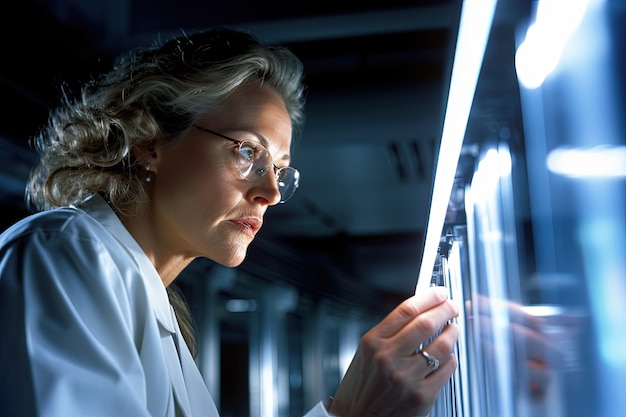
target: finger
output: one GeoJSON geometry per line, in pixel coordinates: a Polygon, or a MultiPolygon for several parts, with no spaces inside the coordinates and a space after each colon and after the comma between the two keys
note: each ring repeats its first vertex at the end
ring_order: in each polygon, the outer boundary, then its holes
{"type": "Polygon", "coordinates": [[[396,335],[392,336],[391,340],[397,351],[401,354],[411,355],[418,347],[441,332],[445,325],[458,315],[458,309],[455,303],[451,300],[447,300],[415,317],[400,330],[396,335]]]}
{"type": "Polygon", "coordinates": [[[405,300],[390,313],[372,330],[375,335],[380,338],[388,338],[393,336],[400,331],[417,316],[444,302],[447,298],[447,289],[440,287],[431,287],[418,294],[417,294],[405,300]]]}
{"type": "Polygon", "coordinates": [[[429,352],[437,357],[446,355],[453,352],[454,349],[459,336],[459,326],[455,323],[449,323],[443,327],[442,331],[432,340],[433,341],[422,348],[424,349],[428,349],[429,352]]]}
{"type": "Polygon", "coordinates": [[[432,342],[425,346],[419,351],[415,353],[417,356],[421,356],[422,361],[417,361],[422,365],[420,373],[424,376],[429,374],[434,370],[429,365],[429,363],[424,352],[425,351],[430,355],[439,361],[439,366],[441,367],[449,360],[453,353],[455,345],[458,339],[459,333],[458,327],[455,323],[451,323],[446,326],[436,338],[432,342]]]}
{"type": "Polygon", "coordinates": [[[430,372],[425,376],[424,380],[433,385],[439,387],[439,390],[443,385],[443,384],[449,380],[458,366],[458,359],[454,354],[450,353],[440,357],[440,366],[435,372],[430,372]]]}

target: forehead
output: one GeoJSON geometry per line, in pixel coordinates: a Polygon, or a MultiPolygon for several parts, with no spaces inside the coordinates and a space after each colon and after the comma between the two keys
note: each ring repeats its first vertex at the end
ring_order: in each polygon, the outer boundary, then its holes
{"type": "Polygon", "coordinates": [[[292,133],[292,128],[290,116],[281,97],[273,88],[257,83],[249,83],[241,86],[230,95],[218,112],[206,115],[197,122],[205,127],[223,134],[228,134],[237,138],[241,134],[250,134],[262,142],[267,147],[275,162],[280,165],[289,164],[292,133]]]}
{"type": "Polygon", "coordinates": [[[223,130],[250,130],[261,134],[268,139],[285,136],[291,137],[291,120],[283,100],[273,88],[255,83],[243,85],[235,90],[216,114],[208,116],[207,121],[223,130]]]}

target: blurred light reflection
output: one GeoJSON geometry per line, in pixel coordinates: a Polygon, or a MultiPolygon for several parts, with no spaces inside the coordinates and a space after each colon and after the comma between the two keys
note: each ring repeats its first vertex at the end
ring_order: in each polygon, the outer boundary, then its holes
{"type": "Polygon", "coordinates": [[[547,160],[547,167],[553,173],[571,178],[622,178],[626,177],[626,146],[596,146],[588,148],[568,148],[560,147],[551,151],[548,155],[547,160]]]}
{"type": "Polygon", "coordinates": [[[518,77],[521,84],[528,88],[536,88],[540,86],[548,75],[557,67],[564,49],[572,33],[576,31],[584,15],[587,4],[587,0],[541,0],[538,4],[535,22],[528,28],[525,39],[519,46],[515,56],[515,61],[518,77]]]}

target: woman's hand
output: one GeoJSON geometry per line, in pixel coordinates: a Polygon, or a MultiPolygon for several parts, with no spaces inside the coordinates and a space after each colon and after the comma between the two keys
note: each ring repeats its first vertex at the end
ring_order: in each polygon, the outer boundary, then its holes
{"type": "Polygon", "coordinates": [[[334,397],[329,412],[342,417],[360,417],[375,416],[379,417],[426,416],[432,407],[444,383],[451,377],[457,366],[457,359],[452,353],[458,337],[458,329],[455,323],[445,324],[458,315],[458,309],[455,303],[447,299],[447,292],[444,288],[433,287],[404,301],[377,325],[366,333],[361,340],[355,356],[334,397]],[[425,355],[419,352],[419,347],[442,329],[443,325],[447,325],[424,349],[439,361],[439,365],[431,367],[425,355]]]}

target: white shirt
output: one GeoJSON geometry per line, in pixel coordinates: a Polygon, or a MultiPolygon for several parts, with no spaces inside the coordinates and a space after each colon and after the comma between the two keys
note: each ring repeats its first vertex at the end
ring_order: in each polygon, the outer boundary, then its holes
{"type": "MultiPolygon", "coordinates": [[[[61,208],[32,215],[13,226],[0,235],[0,383],[0,410],[8,415],[23,416],[105,417],[116,416],[218,417],[218,412],[195,362],[182,338],[164,286],[157,272],[145,254],[102,197],[96,196],[80,207],[61,208]]],[[[305,417],[329,416],[320,401],[305,417]]]]}

